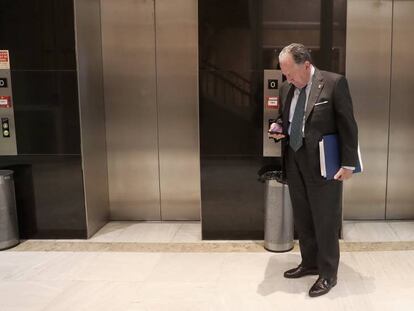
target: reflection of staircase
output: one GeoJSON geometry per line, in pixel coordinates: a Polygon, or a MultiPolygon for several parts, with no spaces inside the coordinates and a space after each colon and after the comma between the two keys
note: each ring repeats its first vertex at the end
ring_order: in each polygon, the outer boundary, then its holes
{"type": "Polygon", "coordinates": [[[209,102],[213,102],[218,106],[227,110],[234,114],[236,114],[243,118],[249,117],[249,112],[252,108],[251,93],[251,82],[239,74],[233,71],[225,71],[206,61],[202,61],[200,68],[200,95],[209,102]]]}

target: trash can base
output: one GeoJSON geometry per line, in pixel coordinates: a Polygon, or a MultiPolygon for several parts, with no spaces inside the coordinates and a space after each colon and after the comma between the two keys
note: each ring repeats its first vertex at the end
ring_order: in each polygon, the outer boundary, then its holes
{"type": "Polygon", "coordinates": [[[20,243],[19,234],[17,214],[15,194],[14,180],[13,175],[13,171],[9,170],[0,170],[0,250],[12,247],[20,243]]]}
{"type": "Polygon", "coordinates": [[[0,242],[0,251],[3,250],[9,249],[14,247],[18,245],[19,243],[20,245],[20,241],[18,240],[9,240],[11,241],[6,241],[0,242]]]}
{"type": "Polygon", "coordinates": [[[268,251],[272,252],[276,252],[280,253],[283,252],[287,252],[291,251],[294,247],[294,243],[287,243],[281,244],[273,243],[269,243],[265,241],[264,246],[264,248],[268,251]]]}

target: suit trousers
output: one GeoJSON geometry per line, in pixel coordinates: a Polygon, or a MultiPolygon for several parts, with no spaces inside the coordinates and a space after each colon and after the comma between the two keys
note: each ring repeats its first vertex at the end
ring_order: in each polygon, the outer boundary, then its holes
{"type": "Polygon", "coordinates": [[[338,269],[340,253],[339,246],[339,232],[342,220],[342,182],[335,180],[325,180],[320,174],[319,158],[316,149],[313,150],[314,154],[310,157],[304,144],[296,153],[290,146],[286,145],[285,160],[285,167],[287,180],[293,209],[295,228],[298,236],[302,260],[302,265],[306,267],[317,267],[319,272],[319,277],[329,278],[336,277],[338,269]]]}

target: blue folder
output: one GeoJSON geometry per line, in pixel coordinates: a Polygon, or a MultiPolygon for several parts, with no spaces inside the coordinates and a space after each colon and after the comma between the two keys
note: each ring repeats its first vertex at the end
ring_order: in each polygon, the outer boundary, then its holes
{"type": "MultiPolygon", "coordinates": [[[[337,134],[332,134],[328,135],[325,135],[319,143],[321,174],[324,177],[328,180],[334,179],[335,174],[337,173],[341,166],[340,148],[339,143],[339,138],[337,134]]],[[[363,171],[363,167],[361,159],[359,145],[358,146],[358,162],[353,173],[358,173],[363,171]]]]}

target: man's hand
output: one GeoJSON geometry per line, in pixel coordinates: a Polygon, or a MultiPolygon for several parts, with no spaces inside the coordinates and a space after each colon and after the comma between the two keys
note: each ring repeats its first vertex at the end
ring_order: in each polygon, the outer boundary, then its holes
{"type": "MultiPolygon", "coordinates": [[[[282,130],[281,125],[280,125],[276,123],[272,123],[270,126],[269,131],[276,131],[281,132],[282,130]]],[[[285,135],[280,133],[272,134],[268,133],[268,137],[271,138],[275,138],[273,139],[279,140],[285,137],[285,135]]]]}
{"type": "Polygon", "coordinates": [[[286,137],[285,136],[284,134],[270,134],[269,132],[268,136],[269,138],[273,138],[277,140],[279,140],[286,137]]]}
{"type": "Polygon", "coordinates": [[[353,174],[353,170],[352,170],[345,168],[340,168],[334,177],[335,180],[339,180],[342,181],[347,180],[351,178],[353,174]]]}

